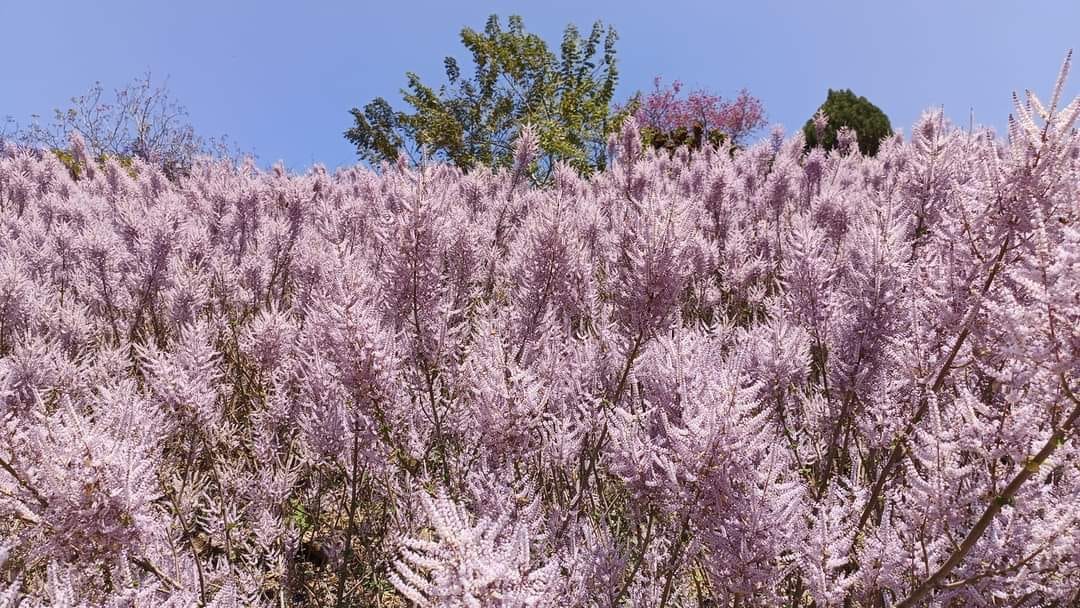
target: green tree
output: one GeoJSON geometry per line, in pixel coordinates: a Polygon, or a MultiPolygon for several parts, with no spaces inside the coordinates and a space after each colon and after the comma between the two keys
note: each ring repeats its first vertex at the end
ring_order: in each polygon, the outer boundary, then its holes
{"type": "Polygon", "coordinates": [[[816,126],[813,117],[803,126],[808,148],[820,146],[827,150],[835,148],[837,144],[837,131],[842,127],[848,127],[856,132],[859,149],[865,155],[876,155],[881,139],[892,135],[891,123],[885,113],[864,97],[858,96],[849,89],[835,91],[829,88],[826,101],[818,109],[827,119],[827,125],[823,128],[816,126]],[[820,142],[818,134],[821,130],[820,142]]]}
{"type": "Polygon", "coordinates": [[[526,32],[521,17],[512,15],[504,31],[496,15],[490,16],[482,33],[466,27],[461,32],[461,42],[472,53],[473,75],[465,77],[456,59],[448,56],[444,61],[447,83],[436,89],[424,84],[415,73],[407,72],[407,86],[401,93],[409,111],[396,110],[382,96],[351,112],[355,123],[344,136],[355,145],[359,156],[369,162],[394,161],[402,152],[415,164],[425,153],[468,170],[480,165],[507,166],[512,162],[514,140],[522,125],[531,124],[538,138],[540,151],[534,177],[545,181],[555,161],[564,161],[585,174],[605,167],[606,137],[616,129],[623,113],[611,111],[611,103],[618,76],[615,57],[616,32],[597,21],[586,38],[571,24],[565,29],[558,57],[538,35],[526,32]]]}

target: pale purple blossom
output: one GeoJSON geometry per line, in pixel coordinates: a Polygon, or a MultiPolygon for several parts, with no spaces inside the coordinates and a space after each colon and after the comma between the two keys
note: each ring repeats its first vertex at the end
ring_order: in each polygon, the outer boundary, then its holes
{"type": "MultiPolygon", "coordinates": [[[[806,149],[802,133],[727,150],[645,151],[634,116],[610,139],[613,165],[587,178],[557,163],[548,186],[527,179],[537,144],[532,130],[522,129],[513,167],[462,171],[445,165],[262,171],[253,162],[201,161],[175,182],[143,162],[129,168],[91,158],[75,134],[72,149],[84,170],[74,177],[52,156],[6,144],[0,159],[0,606],[662,606],[1069,606],[1080,587],[1080,207],[1080,102],[1060,98],[1068,63],[1049,102],[1018,95],[1006,142],[983,130],[958,130],[936,109],[921,116],[908,140],[890,138],[874,159],[860,155],[850,132],[840,154],[806,149]]],[[[710,107],[710,99],[690,96],[689,109],[710,107]]]]}

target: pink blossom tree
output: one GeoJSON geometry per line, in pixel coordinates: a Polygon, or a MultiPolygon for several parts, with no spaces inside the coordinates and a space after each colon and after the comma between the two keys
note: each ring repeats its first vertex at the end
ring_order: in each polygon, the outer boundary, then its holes
{"type": "Polygon", "coordinates": [[[673,148],[684,144],[698,149],[704,141],[716,145],[722,140],[742,145],[748,136],[765,125],[765,117],[763,103],[743,88],[734,99],[727,99],[703,89],[694,90],[682,95],[683,85],[678,79],[663,87],[661,77],[657,76],[654,80],[652,91],[647,94],[639,94],[627,104],[634,109],[634,115],[649,144],[659,148],[673,148]]]}

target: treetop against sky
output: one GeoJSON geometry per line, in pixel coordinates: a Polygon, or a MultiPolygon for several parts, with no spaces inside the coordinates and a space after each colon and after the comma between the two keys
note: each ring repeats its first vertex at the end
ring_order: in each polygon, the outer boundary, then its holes
{"type": "Polygon", "coordinates": [[[192,123],[201,133],[225,135],[256,153],[262,166],[280,160],[298,170],[320,161],[330,167],[356,163],[356,150],[340,133],[352,124],[347,111],[379,96],[397,101],[408,70],[434,85],[442,81],[445,55],[466,59],[458,37],[461,27],[482,28],[488,14],[521,14],[527,27],[557,49],[563,28],[572,22],[585,32],[597,18],[617,28],[619,73],[616,101],[651,88],[654,76],[681,80],[689,89],[706,88],[730,98],[744,87],[764,102],[769,122],[798,130],[820,104],[827,89],[851,89],[875,102],[905,133],[928,106],[943,106],[948,116],[965,126],[973,108],[975,122],[990,125],[1003,134],[1010,105],[1000,93],[1051,80],[1066,49],[1080,47],[1080,4],[1065,1],[1021,4],[971,1],[870,4],[854,1],[821,3],[775,2],[710,3],[680,2],[647,3],[550,1],[540,5],[525,2],[451,3],[422,0],[411,4],[327,2],[299,4],[271,1],[152,3],[129,1],[57,4],[0,0],[0,49],[10,60],[0,75],[0,117],[8,115],[25,124],[33,113],[45,116],[99,79],[107,89],[121,86],[148,69],[169,80],[170,90],[189,109],[192,123]]]}

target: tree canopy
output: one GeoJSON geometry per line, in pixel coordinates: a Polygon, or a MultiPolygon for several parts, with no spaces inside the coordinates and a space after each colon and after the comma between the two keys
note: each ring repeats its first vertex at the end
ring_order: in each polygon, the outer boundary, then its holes
{"type": "Polygon", "coordinates": [[[401,153],[416,164],[426,155],[468,170],[480,165],[509,166],[512,161],[515,137],[524,125],[531,125],[539,141],[534,177],[545,180],[556,161],[564,161],[584,174],[605,167],[606,139],[618,126],[620,113],[612,110],[612,100],[618,77],[615,54],[616,31],[597,21],[585,37],[572,24],[566,27],[557,56],[537,34],[527,32],[520,16],[511,16],[505,30],[496,15],[491,15],[482,32],[463,27],[460,41],[471,54],[472,68],[470,76],[453,56],[444,58],[446,83],[435,88],[426,84],[414,72],[406,72],[407,86],[400,91],[408,109],[397,110],[383,96],[350,111],[355,123],[344,136],[355,145],[359,156],[369,162],[395,161],[401,153]]]}
{"type": "Polygon", "coordinates": [[[818,120],[816,126],[814,118],[809,119],[803,127],[808,147],[820,146],[827,150],[835,148],[838,142],[837,132],[844,126],[856,132],[859,149],[863,154],[872,156],[876,154],[881,140],[892,134],[891,124],[885,113],[865,97],[858,96],[849,89],[839,90],[829,89],[826,100],[818,110],[827,120],[818,120]]]}
{"type": "Polygon", "coordinates": [[[673,150],[685,145],[698,150],[705,142],[717,147],[726,141],[738,145],[743,143],[748,136],[766,124],[763,103],[743,88],[735,99],[726,99],[705,89],[696,89],[682,96],[682,83],[677,80],[666,86],[661,86],[661,77],[654,78],[654,89],[647,94],[637,93],[628,104],[640,127],[645,144],[657,149],[673,150]]]}

